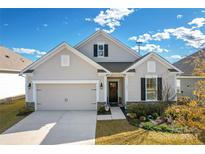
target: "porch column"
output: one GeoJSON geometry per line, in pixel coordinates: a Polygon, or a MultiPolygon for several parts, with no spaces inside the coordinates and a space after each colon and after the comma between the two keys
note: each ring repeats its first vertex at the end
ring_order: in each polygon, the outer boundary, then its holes
{"type": "Polygon", "coordinates": [[[37,100],[36,97],[37,99],[36,92],[36,83],[33,83],[33,99],[35,110],[36,112],[37,108],[37,100]]]}
{"type": "Polygon", "coordinates": [[[125,105],[127,105],[128,97],[128,77],[129,76],[125,75],[125,105]]]}
{"type": "Polygon", "coordinates": [[[107,76],[105,74],[104,79],[104,100],[106,103],[107,106],[107,76]]]}

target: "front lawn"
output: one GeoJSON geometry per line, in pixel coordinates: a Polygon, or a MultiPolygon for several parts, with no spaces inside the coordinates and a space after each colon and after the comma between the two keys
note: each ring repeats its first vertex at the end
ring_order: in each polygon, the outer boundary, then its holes
{"type": "Polygon", "coordinates": [[[23,119],[26,115],[20,114],[22,115],[17,115],[19,114],[19,110],[22,110],[25,106],[25,99],[18,99],[20,100],[16,100],[9,104],[0,104],[0,133],[4,132],[6,130],[10,127],[15,124],[19,121],[23,119]]]}
{"type": "Polygon", "coordinates": [[[104,144],[105,145],[110,145],[112,144],[117,145],[121,145],[125,144],[130,145],[137,145],[141,144],[148,145],[164,144],[181,145],[185,144],[187,145],[200,144],[204,144],[203,140],[198,139],[198,137],[192,134],[180,134],[170,133],[160,132],[150,131],[139,128],[136,127],[129,124],[127,120],[110,120],[106,121],[97,121],[96,132],[96,144],[100,145],[104,144]]]}

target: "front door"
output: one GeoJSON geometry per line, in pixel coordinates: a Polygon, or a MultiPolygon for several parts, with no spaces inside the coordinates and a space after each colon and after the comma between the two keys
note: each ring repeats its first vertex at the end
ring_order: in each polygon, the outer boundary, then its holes
{"type": "Polygon", "coordinates": [[[110,81],[112,82],[109,82],[109,102],[118,102],[118,82],[114,81],[110,81]]]}

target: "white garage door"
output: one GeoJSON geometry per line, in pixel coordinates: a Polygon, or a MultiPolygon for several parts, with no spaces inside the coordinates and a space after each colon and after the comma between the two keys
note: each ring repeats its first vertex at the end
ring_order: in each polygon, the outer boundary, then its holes
{"type": "Polygon", "coordinates": [[[40,84],[36,86],[37,88],[37,110],[96,110],[96,85],[94,84],[40,84]]]}

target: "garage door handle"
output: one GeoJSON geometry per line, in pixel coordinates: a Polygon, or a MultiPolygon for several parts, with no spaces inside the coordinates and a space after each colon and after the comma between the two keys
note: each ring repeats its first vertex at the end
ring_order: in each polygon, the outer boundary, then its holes
{"type": "Polygon", "coordinates": [[[96,89],[92,89],[90,90],[96,91],[96,89]]]}
{"type": "Polygon", "coordinates": [[[97,104],[95,103],[90,103],[93,104],[97,104]]]}

